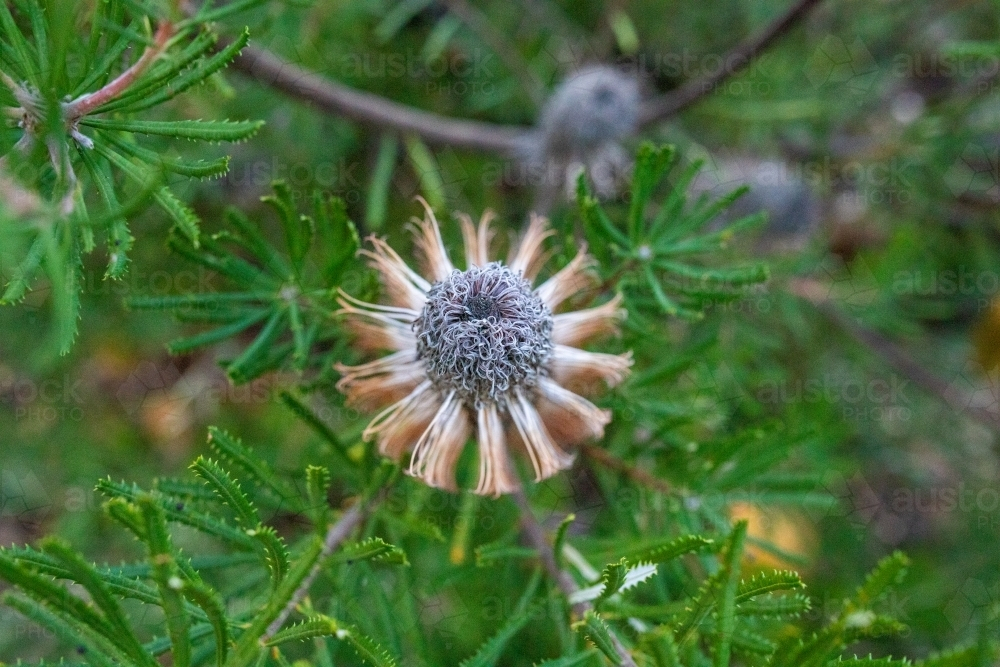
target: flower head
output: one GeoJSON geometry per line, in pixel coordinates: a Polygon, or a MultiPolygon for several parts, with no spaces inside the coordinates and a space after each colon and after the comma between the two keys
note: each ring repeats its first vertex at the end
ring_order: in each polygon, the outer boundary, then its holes
{"type": "Polygon", "coordinates": [[[442,243],[438,222],[425,202],[426,215],[415,221],[416,244],[423,261],[426,278],[411,269],[383,239],[371,238],[372,249],[361,251],[380,273],[388,304],[368,304],[343,293],[339,301],[348,326],[358,337],[358,345],[366,351],[391,350],[391,354],[359,366],[337,366],[343,377],[337,385],[351,404],[364,409],[382,409],[364,431],[364,439],[377,441],[381,454],[396,459],[411,451],[408,473],[435,487],[456,490],[455,466],[470,436],[474,435],[479,449],[479,478],[475,493],[496,496],[518,489],[518,479],[509,456],[512,445],[526,452],[539,482],[572,465],[570,447],[602,436],[611,415],[576,393],[602,381],[611,387],[625,378],[631,365],[631,354],[613,355],[585,351],[578,347],[598,335],[614,332],[624,314],[618,297],[596,308],[556,314],[555,310],[569,297],[590,284],[593,261],[582,248],[567,266],[536,288],[531,285],[544,262],[543,242],[551,233],[544,218],[534,216],[524,236],[507,263],[489,260],[491,214],[484,215],[477,227],[467,216],[460,217],[465,244],[466,270],[455,269],[442,243]]]}

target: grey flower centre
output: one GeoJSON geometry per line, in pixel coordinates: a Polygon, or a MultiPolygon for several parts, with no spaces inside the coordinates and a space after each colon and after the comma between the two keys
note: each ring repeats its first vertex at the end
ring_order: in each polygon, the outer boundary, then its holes
{"type": "Polygon", "coordinates": [[[482,268],[474,267],[464,272],[456,270],[447,278],[431,286],[423,311],[413,325],[417,341],[417,355],[424,362],[430,380],[441,391],[454,390],[469,407],[478,407],[485,402],[495,402],[516,387],[533,388],[552,352],[551,336],[553,324],[551,312],[525,279],[499,263],[491,263],[482,268]]]}

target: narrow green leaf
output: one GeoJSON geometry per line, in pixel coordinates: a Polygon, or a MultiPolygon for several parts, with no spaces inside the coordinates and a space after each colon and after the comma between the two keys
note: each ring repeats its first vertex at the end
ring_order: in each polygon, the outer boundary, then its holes
{"type": "Polygon", "coordinates": [[[555,534],[553,552],[557,566],[561,568],[565,559],[564,550],[569,527],[576,519],[575,514],[570,513],[562,520],[555,534]]]}
{"type": "Polygon", "coordinates": [[[478,649],[474,655],[460,663],[460,667],[494,667],[499,660],[506,646],[530,621],[538,616],[542,609],[540,604],[536,603],[511,616],[497,632],[478,649]]]}
{"type": "Polygon", "coordinates": [[[0,300],[0,305],[16,303],[24,298],[31,283],[41,264],[46,252],[46,244],[42,237],[38,235],[32,243],[25,257],[17,267],[0,300]]]}
{"type": "Polygon", "coordinates": [[[648,202],[655,189],[669,168],[675,156],[674,146],[665,146],[657,147],[647,141],[642,143],[637,153],[633,175],[630,206],[628,214],[629,236],[633,245],[641,241],[644,214],[648,202]]]}
{"type": "Polygon", "coordinates": [[[174,173],[192,178],[209,179],[224,176],[228,171],[230,158],[224,157],[213,160],[188,161],[168,158],[157,152],[144,148],[111,133],[101,135],[110,142],[120,151],[140,160],[145,163],[167,172],[174,173]]]}
{"type": "Polygon", "coordinates": [[[35,63],[34,50],[22,34],[15,21],[6,2],[0,5],[0,28],[5,36],[10,40],[12,48],[6,50],[5,55],[19,70],[24,79],[32,83],[36,89],[41,89],[43,83],[40,79],[35,63]]]}
{"type": "Polygon", "coordinates": [[[171,642],[173,666],[178,667],[188,667],[190,663],[191,646],[189,634],[190,620],[180,592],[188,583],[183,578],[175,560],[167,527],[166,518],[161,503],[144,493],[136,500],[143,516],[146,533],[146,540],[153,577],[161,596],[161,603],[166,621],[171,642]]]}
{"type": "Polygon", "coordinates": [[[42,543],[43,550],[65,568],[71,579],[83,587],[88,593],[96,606],[100,609],[110,626],[114,629],[118,645],[138,665],[146,665],[150,667],[157,667],[157,663],[149,658],[136,638],[121,607],[94,567],[84,561],[67,543],[55,538],[46,538],[42,543]]]}
{"type": "Polygon", "coordinates": [[[217,343],[232,338],[265,319],[269,313],[265,310],[256,310],[241,319],[224,326],[189,337],[176,340],[168,344],[167,348],[170,354],[176,355],[186,353],[198,348],[217,343]]]}
{"type": "MultiPolygon", "coordinates": [[[[307,488],[307,496],[309,503],[310,516],[318,533],[326,533],[330,510],[328,496],[332,478],[328,468],[321,466],[309,465],[306,470],[307,488]]],[[[287,394],[283,392],[283,398],[287,394]]]]}
{"type": "Polygon", "coordinates": [[[748,525],[748,521],[739,521],[735,525],[729,538],[723,560],[721,590],[716,627],[716,637],[713,654],[715,667],[728,667],[730,662],[733,635],[735,628],[735,613],[737,590],[740,579],[741,565],[748,525]]]}
{"type": "Polygon", "coordinates": [[[606,565],[601,576],[601,581],[604,587],[600,594],[594,602],[594,606],[599,608],[600,604],[616,593],[625,584],[625,578],[629,568],[627,559],[623,558],[619,562],[606,565]]]}
{"type": "Polygon", "coordinates": [[[245,529],[255,528],[261,524],[259,514],[238,484],[218,463],[201,455],[190,467],[191,471],[209,485],[222,502],[230,507],[235,513],[238,520],[245,529]]]}
{"type": "Polygon", "coordinates": [[[337,197],[326,197],[317,192],[314,198],[314,217],[317,229],[317,244],[324,249],[327,254],[323,274],[325,284],[331,289],[340,284],[341,279],[360,246],[360,240],[354,223],[348,218],[345,201],[337,197]]]}
{"type": "Polygon", "coordinates": [[[166,85],[212,48],[218,39],[212,31],[204,30],[179,51],[169,51],[152,66],[149,71],[117,98],[101,106],[99,110],[102,113],[118,110],[137,100],[143,99],[149,96],[155,91],[166,85]]]}
{"type": "Polygon", "coordinates": [[[184,596],[203,610],[210,623],[215,636],[216,666],[223,667],[228,656],[230,636],[229,626],[225,614],[225,609],[222,601],[212,589],[200,582],[188,581],[182,590],[184,596]]]}
{"type": "Polygon", "coordinates": [[[868,575],[864,583],[858,590],[856,596],[857,603],[862,607],[868,607],[892,587],[899,584],[905,576],[910,564],[909,558],[901,552],[896,551],[889,556],[882,559],[868,575]]]}
{"type": "Polygon", "coordinates": [[[80,120],[80,124],[98,129],[203,141],[214,143],[223,142],[236,142],[248,139],[258,132],[263,125],[263,121],[209,121],[195,120],[161,121],[110,119],[94,118],[89,116],[80,120]]]}
{"type": "Polygon", "coordinates": [[[155,93],[144,98],[125,104],[122,108],[132,113],[150,108],[166,102],[195,85],[205,80],[229,64],[249,42],[249,30],[245,27],[243,32],[234,40],[224,48],[175,79],[155,93]]]}
{"type": "Polygon", "coordinates": [[[49,631],[54,636],[62,638],[84,649],[84,656],[93,667],[118,667],[128,661],[128,656],[116,650],[114,643],[94,633],[86,627],[78,624],[75,617],[50,610],[33,600],[7,594],[0,601],[4,604],[16,610],[23,616],[49,631]]]}
{"type": "MultiPolygon", "coordinates": [[[[153,191],[153,197],[173,221],[177,228],[197,247],[198,243],[200,222],[196,214],[178,200],[168,188],[162,187],[153,191]]],[[[123,173],[141,187],[146,188],[150,182],[155,182],[155,175],[144,171],[128,159],[105,147],[99,142],[94,145],[96,150],[123,173]]]]}
{"type": "Polygon", "coordinates": [[[293,625],[279,632],[266,642],[266,646],[276,646],[295,641],[303,641],[319,637],[336,636],[340,629],[339,623],[326,617],[316,617],[293,625]]]}
{"type": "Polygon", "coordinates": [[[609,628],[596,612],[588,610],[580,621],[573,624],[573,629],[582,634],[586,640],[593,644],[614,666],[621,663],[609,628]]]}
{"type": "MultiPolygon", "coordinates": [[[[185,524],[245,550],[253,550],[256,546],[255,541],[244,532],[211,515],[195,511],[188,507],[182,502],[173,502],[161,497],[156,497],[169,521],[185,524]]],[[[112,498],[118,497],[133,502],[138,502],[139,498],[147,495],[138,486],[112,482],[107,478],[99,481],[97,487],[100,492],[112,498]]]]}
{"type": "Polygon", "coordinates": [[[403,140],[413,169],[421,185],[421,189],[432,209],[439,210],[444,208],[446,204],[446,191],[439,164],[431,151],[417,135],[409,135],[403,140]]]}
{"type": "Polygon", "coordinates": [[[399,147],[398,137],[393,134],[386,133],[381,135],[375,167],[369,184],[365,215],[365,225],[369,230],[376,231],[384,226],[387,212],[389,191],[396,165],[399,147]]]}
{"type": "Polygon", "coordinates": [[[711,549],[715,547],[715,542],[711,539],[698,535],[687,535],[669,540],[663,540],[645,545],[637,549],[626,550],[624,554],[631,565],[647,564],[658,564],[671,561],[683,555],[711,549]]]}
{"type": "Polygon", "coordinates": [[[278,499],[294,508],[293,503],[299,495],[294,488],[280,480],[268,464],[243,444],[241,440],[232,436],[226,431],[213,426],[208,428],[208,443],[213,451],[221,458],[240,468],[251,478],[254,483],[264,490],[268,490],[278,499]]]}
{"type": "Polygon", "coordinates": [[[283,326],[287,312],[283,309],[274,309],[254,341],[234,360],[228,364],[226,368],[227,374],[235,384],[245,383],[260,375],[263,371],[259,362],[264,354],[268,352],[283,332],[283,326]]]}
{"type": "Polygon", "coordinates": [[[347,546],[338,553],[330,558],[330,562],[346,563],[352,564],[358,561],[367,560],[389,564],[409,565],[405,552],[398,547],[387,543],[377,537],[367,538],[362,542],[347,546]]]}
{"type": "Polygon", "coordinates": [[[755,575],[748,581],[741,581],[736,596],[736,604],[741,605],[760,595],[781,590],[801,589],[805,586],[797,573],[789,570],[774,570],[767,573],[759,573],[755,575]]]}

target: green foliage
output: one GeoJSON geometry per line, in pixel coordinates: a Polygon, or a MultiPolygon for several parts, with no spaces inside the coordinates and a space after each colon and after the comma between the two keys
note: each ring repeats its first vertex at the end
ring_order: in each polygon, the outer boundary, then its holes
{"type": "Polygon", "coordinates": [[[743,187],[713,202],[703,195],[693,205],[688,202],[688,189],[702,164],[696,161],[679,175],[662,203],[652,205],[651,199],[678,162],[676,148],[645,143],[638,150],[632,183],[629,209],[623,225],[616,224],[591,193],[583,176],[578,181],[577,200],[585,231],[591,245],[603,260],[611,282],[624,293],[630,314],[645,313],[657,310],[666,315],[699,318],[706,307],[740,298],[745,288],[768,280],[767,268],[759,263],[743,267],[715,268],[698,263],[699,258],[717,253],[737,234],[764,221],[763,215],[754,215],[736,221],[717,231],[704,231],[705,227],[747,190],[743,187]]]}
{"type": "MultiPolygon", "coordinates": [[[[306,535],[289,551],[271,526],[261,524],[257,499],[267,493],[244,492],[226,468],[202,456],[190,468],[216,496],[211,499],[176,496],[159,485],[150,490],[105,481],[98,488],[110,498],[105,505],[108,515],[133,533],[146,552],[145,562],[103,568],[89,564],[65,542],[53,538],[43,542],[41,552],[30,548],[0,550],[0,576],[16,587],[4,600],[30,619],[84,647],[83,656],[92,665],[120,664],[155,667],[155,657],[168,652],[174,664],[187,665],[210,664],[232,667],[256,664],[267,655],[260,645],[275,647],[312,637],[327,636],[349,643],[368,664],[385,666],[397,664],[381,647],[357,629],[320,614],[310,614],[305,620],[279,628],[270,627],[288,606],[295,604],[294,595],[325,554],[320,539],[306,535]],[[207,535],[254,554],[253,560],[231,559],[223,567],[236,569],[253,584],[229,593],[209,583],[197,561],[184,555],[174,541],[172,524],[188,524],[207,535]],[[129,600],[162,610],[160,640],[145,644],[132,614],[126,614],[119,600],[129,600]],[[73,582],[86,591],[92,603],[87,603],[65,589],[64,582],[73,582]],[[252,602],[247,611],[233,611],[236,598],[252,602]]],[[[373,560],[387,565],[407,563],[404,552],[374,536],[358,544],[345,547],[326,567],[340,562],[344,568],[360,560],[373,560]]],[[[267,470],[266,464],[248,450],[228,442],[228,455],[241,461],[244,469],[267,470]]],[[[217,431],[212,440],[227,440],[217,431]]]]}
{"type": "MultiPolygon", "coordinates": [[[[299,658],[330,666],[345,657],[381,667],[413,649],[426,664],[454,664],[454,656],[429,657],[427,633],[415,611],[369,580],[381,573],[444,585],[435,558],[447,558],[460,574],[469,547],[475,547],[475,573],[513,580],[516,600],[507,614],[467,648],[466,667],[502,664],[518,636],[541,631],[560,638],[559,647],[532,654],[548,665],[622,664],[624,651],[642,664],[789,667],[910,664],[886,658],[847,658],[844,652],[859,641],[884,639],[906,629],[899,621],[875,608],[900,582],[909,561],[899,552],[883,560],[829,622],[817,625],[805,617],[811,604],[797,572],[754,567],[746,555],[752,543],[746,520],[732,525],[724,508],[701,502],[702,494],[748,490],[763,507],[786,503],[826,507],[810,477],[777,469],[796,443],[779,424],[716,429],[703,438],[703,451],[687,459],[674,452],[672,474],[685,482],[683,492],[656,491],[658,531],[646,531],[635,523],[627,503],[607,508],[625,538],[602,543],[574,534],[575,516],[568,513],[554,530],[552,560],[580,589],[565,596],[556,585],[542,586],[544,554],[519,542],[520,522],[505,501],[485,503],[466,493],[455,506],[429,506],[437,491],[398,482],[400,467],[379,461],[353,443],[357,430],[337,428],[313,411],[313,390],[324,387],[334,363],[351,358],[331,314],[337,289],[353,272],[357,281],[358,236],[341,200],[315,195],[310,216],[300,214],[290,188],[280,181],[262,202],[275,213],[281,245],[274,245],[263,227],[233,208],[226,212],[227,229],[195,239],[176,230],[168,242],[175,253],[226,278],[232,291],[132,298],[132,309],[170,309],[180,320],[214,327],[172,343],[175,354],[234,340],[237,355],[223,364],[232,383],[244,383],[276,369],[297,371],[300,390],[280,392],[280,401],[319,442],[336,466],[311,465],[293,480],[223,428],[209,428],[210,455],[199,456],[190,467],[192,478],[159,478],[150,489],[105,478],[98,485],[106,513],[141,543],[145,560],[114,567],[90,565],[63,541],[46,540],[41,547],[0,551],[0,575],[14,586],[5,601],[26,617],[82,648],[90,665],[153,667],[162,655],[179,667],[288,665],[299,658]],[[334,525],[330,498],[349,498],[362,512],[344,532],[334,525]],[[151,638],[134,626],[132,604],[160,610],[151,638]],[[68,593],[63,582],[79,584],[89,601],[68,593]],[[308,520],[307,530],[289,530],[288,517],[308,520]],[[215,546],[210,556],[204,542],[190,540],[191,529],[215,546]],[[527,586],[518,570],[534,565],[527,586]],[[385,501],[400,488],[405,502],[385,501]],[[431,544],[439,544],[437,557],[427,556],[431,544]],[[195,556],[178,546],[190,541],[195,556]]],[[[644,146],[639,154],[629,207],[620,225],[581,188],[580,205],[588,234],[605,235],[610,250],[602,269],[612,278],[604,284],[626,293],[631,316],[647,312],[676,266],[658,260],[644,266],[641,247],[657,248],[655,258],[707,253],[725,240],[725,233],[699,231],[727,202],[685,204],[686,171],[658,209],[652,199],[674,159],[672,149],[644,146]]],[[[671,405],[664,388],[690,367],[705,343],[640,371],[611,402],[614,410],[635,409],[655,437],[664,438],[706,418],[703,405],[671,405]]],[[[676,314],[703,313],[718,297],[723,275],[727,299],[736,297],[732,271],[701,268],[698,290],[673,290],[676,314]]],[[[619,465],[595,481],[609,496],[622,487],[640,493],[627,474],[636,452],[632,430],[610,430],[606,455],[621,457],[619,465]]],[[[928,665],[966,665],[971,654],[962,651],[929,660],[928,665]]],[[[659,352],[628,332],[640,360],[659,352]]],[[[185,131],[200,132],[210,126],[188,124],[185,131]]]]}
{"type": "Polygon", "coordinates": [[[38,203],[29,210],[34,224],[17,224],[0,214],[0,240],[23,250],[13,277],[0,295],[0,305],[21,302],[41,272],[66,295],[56,302],[59,347],[64,354],[74,338],[79,314],[79,275],[84,257],[103,239],[109,261],[104,279],[121,280],[127,269],[134,239],[128,222],[151,195],[179,230],[194,245],[198,245],[200,218],[164,184],[168,177],[214,178],[228,171],[228,159],[188,161],[165,156],[138,143],[137,137],[152,136],[213,142],[238,142],[253,136],[263,123],[248,121],[145,120],[136,116],[211,78],[239,54],[250,38],[248,32],[216,51],[217,35],[201,22],[176,19],[175,10],[144,2],[48,3],[30,0],[0,10],[2,90],[0,104],[7,119],[17,119],[16,140],[0,159],[0,176],[10,189],[35,194],[38,203]]]}
{"type": "MultiPolygon", "coordinates": [[[[260,229],[240,212],[232,208],[225,213],[230,228],[198,243],[175,235],[169,241],[170,248],[185,259],[219,273],[234,285],[232,292],[132,298],[127,305],[136,310],[169,309],[180,319],[195,322],[208,321],[216,327],[171,343],[169,349],[176,355],[234,338],[260,325],[252,341],[237,357],[223,364],[233,382],[245,383],[269,371],[289,367],[300,372],[320,372],[320,378],[328,377],[329,356],[312,354],[315,348],[330,346],[341,339],[328,314],[335,308],[335,295],[359,245],[356,229],[347,217],[342,200],[316,195],[312,202],[312,216],[298,214],[288,185],[275,182],[275,194],[262,200],[274,210],[284,232],[285,246],[283,253],[269,245],[260,229]],[[246,261],[240,253],[249,253],[253,261],[246,261]]],[[[296,409],[292,396],[286,400],[296,409]]]]}
{"type": "MultiPolygon", "coordinates": [[[[0,9],[0,103],[9,121],[0,130],[0,205],[27,198],[27,212],[0,212],[0,261],[14,260],[0,302],[30,301],[31,289],[51,290],[59,350],[68,350],[84,308],[110,308],[106,300],[79,296],[98,245],[106,247],[99,274],[124,286],[132,261],[174,266],[148,249],[146,229],[170,228],[170,255],[226,282],[221,292],[129,294],[134,310],[169,310],[188,331],[169,347],[186,377],[199,378],[212,354],[222,354],[230,383],[274,382],[278,400],[226,410],[219,423],[257,433],[258,451],[217,427],[185,477],[158,477],[150,486],[102,480],[105,516],[136,538],[127,564],[100,567],[81,554],[121,549],[103,519],[66,520],[82,553],[55,538],[0,552],[9,607],[49,632],[35,651],[104,667],[421,664],[589,666],[635,661],[641,665],[922,665],[938,667],[992,664],[996,599],[975,610],[966,628],[936,629],[931,640],[908,638],[891,611],[910,623],[943,627],[933,586],[921,582],[921,601],[901,610],[893,605],[910,561],[897,552],[880,563],[846,602],[808,613],[844,577],[859,578],[845,554],[888,550],[837,533],[844,516],[788,547],[758,528],[841,509],[826,488],[834,453],[888,460],[894,476],[912,456],[920,476],[945,467],[916,455],[934,429],[892,422],[836,419],[832,401],[762,400],[760,386],[787,387],[830,369],[840,378],[846,362],[825,321],[783,290],[800,282],[882,330],[930,336],[915,318],[960,324],[977,295],[916,297],[877,284],[914,267],[995,266],[994,221],[941,202],[994,210],[992,182],[982,200],[954,189],[972,160],[961,118],[978,116],[984,145],[993,146],[995,95],[939,105],[940,90],[962,88],[949,75],[890,77],[871,105],[851,95],[827,94],[812,68],[840,55],[840,37],[853,62],[836,62],[833,76],[886,80],[853,57],[869,48],[881,57],[898,47],[871,36],[892,11],[848,23],[864,9],[832,7],[817,24],[828,37],[818,49],[812,28],[776,57],[762,57],[737,84],[762,85],[775,93],[750,99],[724,90],[659,135],[773,155],[806,153],[804,175],[829,156],[820,147],[860,143],[822,128],[890,139],[863,153],[902,155],[913,201],[860,209],[887,229],[887,250],[821,263],[809,248],[770,275],[762,263],[735,256],[737,235],[765,222],[761,214],[721,222],[746,189],[709,197],[698,180],[717,165],[681,159],[706,150],[640,145],[628,194],[600,202],[580,177],[576,213],[551,210],[558,240],[548,248],[560,264],[576,249],[577,222],[599,262],[600,288],[571,296],[575,303],[622,293],[628,314],[623,337],[606,345],[635,352],[634,374],[622,387],[595,400],[614,414],[604,440],[580,451],[577,470],[525,490],[553,544],[525,545],[523,505],[447,494],[411,483],[360,440],[368,416],[347,410],[332,390],[335,364],[357,361],[334,317],[338,287],[376,301],[375,279],[355,256],[361,243],[351,217],[397,241],[417,190],[438,210],[494,206],[504,222],[525,215],[532,192],[489,182],[496,165],[393,129],[359,132],[248,85],[231,88],[219,75],[247,44],[249,31],[214,23],[251,9],[255,42],[285,53],[322,76],[372,88],[425,109],[524,124],[533,120],[542,85],[572,69],[563,56],[611,48],[638,61],[699,42],[710,53],[779,7],[691,6],[661,22],[657,5],[388,2],[384,7],[354,3],[173,3],[14,0],[0,9]],[[254,204],[261,181],[196,183],[225,176],[231,164],[212,144],[250,139],[261,123],[221,118],[273,117],[275,131],[240,149],[237,166],[307,164],[309,180],[275,174],[274,194],[254,204]],[[353,166],[365,167],[363,201],[313,191],[321,160],[356,160],[322,189],[342,190],[353,166]],[[954,635],[979,643],[915,663],[886,656],[943,644],[954,635]],[[407,69],[447,65],[445,76],[364,74],[405,52],[407,69]],[[809,571],[810,591],[788,564],[809,566],[820,542],[831,571],[809,571]],[[332,549],[324,540],[358,508],[364,513],[332,549]],[[771,314],[742,312],[746,298],[763,294],[771,314]],[[904,123],[906,94],[919,97],[922,117],[904,123]],[[460,73],[470,61],[487,67],[486,85],[460,73]],[[892,120],[858,113],[892,99],[892,120]]],[[[36,437],[83,476],[106,461],[83,449],[89,429],[45,424],[36,437]]],[[[153,399],[138,409],[127,429],[98,414],[112,466],[142,480],[123,449],[152,423],[153,399]]],[[[965,424],[957,428],[919,397],[912,410],[962,435],[961,457],[990,448],[965,424]]],[[[840,204],[868,193],[864,167],[850,177],[818,178],[840,204]]],[[[998,48],[982,34],[941,47],[947,57],[995,59],[998,48]]],[[[6,460],[33,457],[3,443],[0,528],[10,528],[6,460]]],[[[128,330],[105,346],[126,359],[149,334],[128,330]]],[[[0,342],[0,408],[7,409],[7,365],[21,362],[0,342]]],[[[185,447],[181,438],[134,449],[169,459],[185,447]]],[[[979,27],[996,17],[972,3],[965,11],[979,27]]],[[[995,180],[992,157],[984,152],[976,179],[995,180]]],[[[650,83],[665,90],[683,83],[654,70],[650,83]]],[[[457,465],[464,484],[476,471],[471,455],[457,465]]],[[[865,376],[872,363],[847,364],[848,373],[865,376]]],[[[968,548],[983,571],[987,549],[968,548]]],[[[37,340],[42,323],[30,320],[28,342],[37,340]]],[[[930,559],[916,543],[917,570],[930,559]]]]}

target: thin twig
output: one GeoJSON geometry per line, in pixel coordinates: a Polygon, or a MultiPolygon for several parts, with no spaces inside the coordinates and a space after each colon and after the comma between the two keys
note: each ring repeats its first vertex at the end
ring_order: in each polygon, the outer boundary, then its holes
{"type": "Polygon", "coordinates": [[[838,309],[826,292],[814,281],[800,280],[790,284],[790,292],[809,301],[833,323],[861,345],[877,355],[893,368],[929,394],[935,396],[952,409],[971,418],[995,431],[1000,432],[1000,414],[976,405],[968,394],[926,368],[917,361],[900,345],[878,332],[867,328],[853,320],[838,309]]]}
{"type": "Polygon", "coordinates": [[[153,45],[145,49],[143,53],[137,61],[113,80],[96,91],[82,95],[64,106],[64,113],[67,121],[72,122],[79,119],[124,93],[149,66],[163,53],[174,30],[173,24],[169,22],[162,22],[154,37],[153,45]]]}
{"type": "Polygon", "coordinates": [[[659,492],[670,495],[677,494],[677,490],[667,482],[616,457],[600,447],[589,444],[579,446],[584,455],[611,469],[615,470],[624,474],[640,484],[659,492]]]}
{"type": "Polygon", "coordinates": [[[724,66],[716,73],[698,78],[687,82],[675,90],[645,103],[640,113],[640,126],[645,127],[675,115],[693,104],[716,89],[722,83],[751,64],[753,60],[806,16],[806,14],[823,0],[798,0],[787,12],[776,20],[757,37],[736,46],[723,57],[724,66]]]}
{"type": "MultiPolygon", "coordinates": [[[[359,91],[319,76],[264,49],[247,46],[233,63],[233,67],[250,75],[259,81],[302,100],[310,102],[324,110],[353,120],[362,124],[418,135],[432,143],[509,154],[517,152],[526,128],[450,118],[410,107],[367,92],[359,91]]],[[[218,48],[224,48],[227,40],[220,40],[218,48]]]]}
{"type": "MultiPolygon", "coordinates": [[[[522,531],[527,540],[537,552],[542,563],[549,575],[557,584],[566,597],[570,598],[580,589],[569,573],[559,568],[556,560],[553,546],[544,528],[537,520],[522,489],[512,494],[519,507],[522,531]]],[[[620,665],[627,667],[638,667],[629,651],[612,631],[610,634],[614,647],[620,658],[620,665]]],[[[571,605],[574,615],[582,618],[586,612],[594,608],[590,602],[584,601],[571,605]]]]}
{"type": "Polygon", "coordinates": [[[354,530],[373,510],[375,506],[383,496],[379,494],[366,503],[360,502],[351,507],[337,522],[330,527],[325,537],[323,547],[314,567],[302,582],[278,617],[270,624],[260,641],[263,645],[277,634],[290,616],[306,596],[310,588],[322,569],[326,560],[351,534],[354,530]]]}
{"type": "MultiPolygon", "coordinates": [[[[371,93],[360,91],[324,78],[265,49],[247,46],[233,63],[233,67],[276,89],[330,112],[376,128],[416,134],[431,143],[496,153],[509,156],[516,154],[529,136],[529,128],[452,118],[414,108],[371,93]]],[[[799,21],[822,0],[800,0],[793,7],[756,38],[734,48],[725,58],[726,67],[716,74],[691,81],[672,92],[644,103],[640,113],[641,127],[647,126],[676,114],[709,93],[723,81],[746,67],[750,62],[799,21]]],[[[471,25],[469,13],[461,14],[462,0],[449,0],[449,4],[458,17],[471,25]]],[[[220,38],[218,48],[224,48],[230,41],[220,38]]],[[[516,76],[520,74],[518,69],[509,64],[516,76]]]]}

